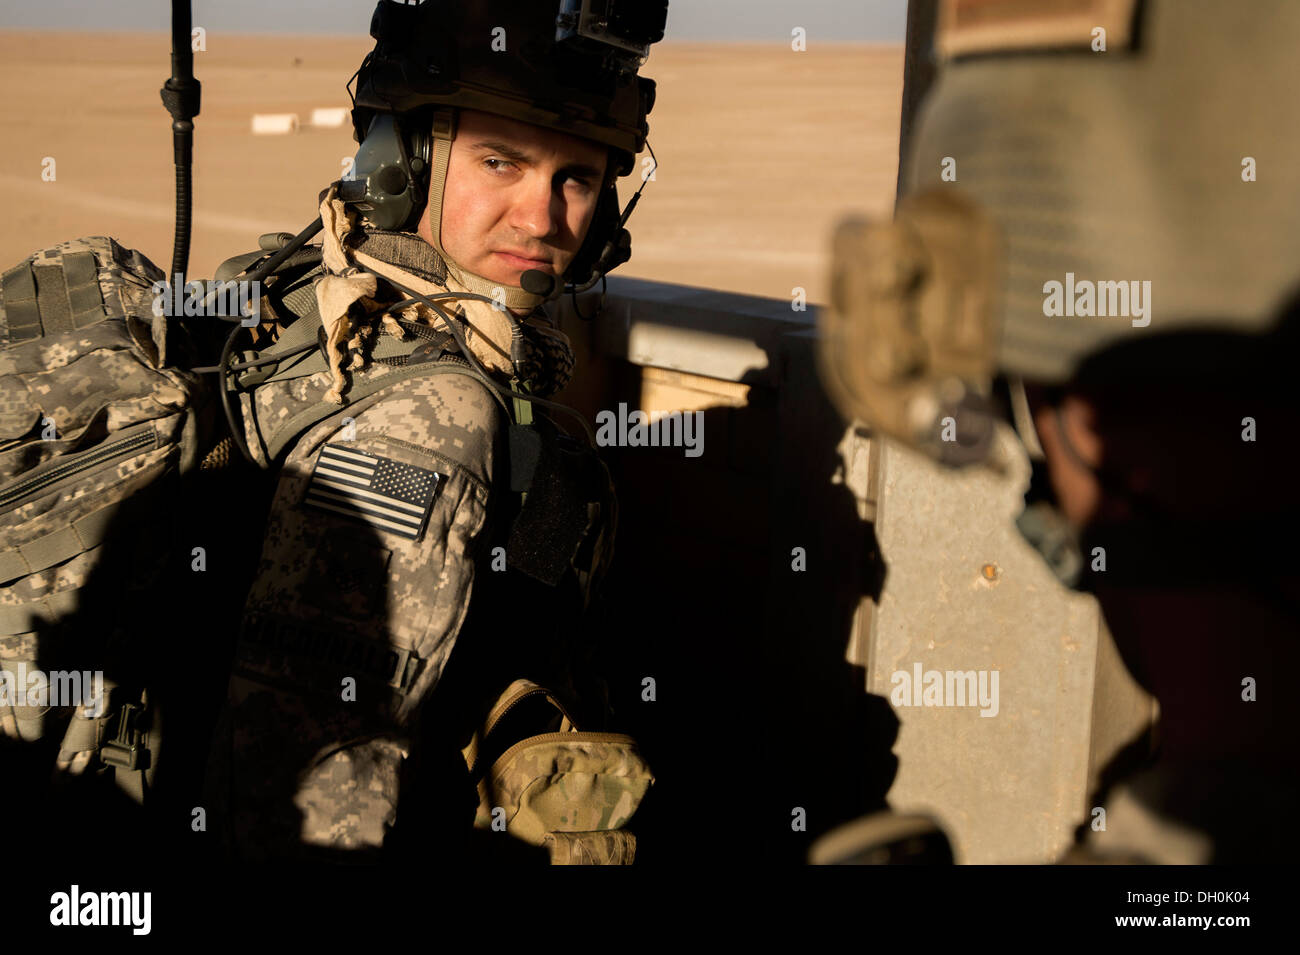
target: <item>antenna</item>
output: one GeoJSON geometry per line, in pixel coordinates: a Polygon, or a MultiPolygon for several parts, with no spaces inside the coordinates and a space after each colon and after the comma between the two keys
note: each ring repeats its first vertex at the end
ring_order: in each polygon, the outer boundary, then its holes
{"type": "Polygon", "coordinates": [[[174,157],[176,172],[176,212],[172,266],[168,279],[175,282],[175,275],[185,276],[188,264],[191,226],[192,196],[191,170],[192,158],[193,118],[200,112],[200,83],[194,78],[191,39],[192,14],[190,0],[172,0],[172,74],[160,91],[163,103],[173,118],[174,157]]]}

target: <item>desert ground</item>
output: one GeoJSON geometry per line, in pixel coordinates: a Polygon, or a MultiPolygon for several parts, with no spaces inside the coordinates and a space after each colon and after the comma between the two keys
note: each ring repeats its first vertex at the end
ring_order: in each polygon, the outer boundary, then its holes
{"type": "MultiPolygon", "coordinates": [[[[813,303],[827,298],[830,236],[837,220],[850,214],[887,215],[894,195],[903,58],[901,46],[812,45],[804,52],[784,46],[658,44],[643,71],[659,83],[649,139],[660,164],[630,221],[634,257],[617,274],[787,299],[798,285],[813,303]]],[[[106,234],[140,250],[165,270],[171,262],[174,182],[170,121],[157,93],[169,74],[169,34],[0,32],[0,130],[0,191],[10,212],[0,237],[0,268],[6,269],[35,250],[76,236],[106,234]],[[52,182],[43,178],[47,157],[54,159],[52,182]]],[[[299,37],[209,33],[194,62],[203,97],[195,135],[193,238],[189,274],[208,277],[224,258],[254,249],[263,231],[298,231],[315,217],[317,196],[356,151],[350,128],[313,128],[305,123],[314,108],[349,106],[345,85],[373,43],[368,37],[299,37]],[[253,135],[253,113],[296,113],[304,123],[294,135],[253,135]]],[[[641,180],[636,173],[619,185],[625,203],[641,180]]]]}

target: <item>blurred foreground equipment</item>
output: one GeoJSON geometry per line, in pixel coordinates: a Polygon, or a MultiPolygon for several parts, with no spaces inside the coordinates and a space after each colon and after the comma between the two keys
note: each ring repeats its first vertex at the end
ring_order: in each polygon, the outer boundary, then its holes
{"type": "MultiPolygon", "coordinates": [[[[961,861],[1026,861],[1025,829],[1037,830],[1033,858],[1055,855],[1066,819],[1075,819],[1099,851],[1158,862],[1243,861],[1284,852],[1262,835],[1294,789],[1294,750],[1276,734],[1294,708],[1274,681],[1294,669],[1295,557],[1277,542],[1292,539],[1295,497],[1276,478],[1285,468],[1282,443],[1254,441],[1255,413],[1277,424],[1295,420],[1283,355],[1294,347],[1296,263],[1300,258],[1300,171],[1290,160],[1299,144],[1290,106],[1300,92],[1300,7],[1287,3],[1052,2],[995,4],[949,0],[913,6],[908,25],[932,23],[937,73],[914,121],[905,116],[899,206],[891,224],[845,223],[836,234],[832,307],[822,317],[819,363],[828,393],[846,416],[865,424],[886,580],[865,653],[870,690],[891,697],[901,724],[891,806],[930,810],[952,833],[961,861]],[[938,693],[932,702],[890,692],[914,665],[918,674],[998,673],[1001,700],[978,715],[938,693]],[[1139,735],[1153,708],[1134,675],[1161,700],[1161,735],[1153,764],[1113,786],[1121,752],[1141,763],[1157,745],[1139,735]],[[1082,456],[1066,437],[1065,399],[1084,403],[1100,456],[1082,456]],[[1064,592],[1056,578],[1096,594],[1110,628],[1101,625],[1093,599],[1064,592]],[[1249,695],[1256,681],[1272,681],[1269,710],[1249,695]],[[1095,502],[1062,482],[1069,472],[1095,491],[1095,502]]],[[[909,90],[916,56],[927,46],[909,35],[909,90]]]]}

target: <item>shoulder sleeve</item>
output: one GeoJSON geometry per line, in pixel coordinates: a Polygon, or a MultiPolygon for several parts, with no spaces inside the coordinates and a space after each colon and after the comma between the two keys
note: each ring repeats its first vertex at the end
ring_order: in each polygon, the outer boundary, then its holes
{"type": "Polygon", "coordinates": [[[403,381],[351,415],[346,408],[306,433],[286,459],[270,513],[257,575],[247,598],[228,701],[232,732],[232,797],[237,836],[269,827],[252,841],[300,837],[303,844],[341,848],[378,847],[395,816],[398,778],[414,716],[437,684],[464,622],[480,552],[486,544],[498,467],[505,465],[503,414],[481,383],[462,375],[440,374],[403,381]]]}

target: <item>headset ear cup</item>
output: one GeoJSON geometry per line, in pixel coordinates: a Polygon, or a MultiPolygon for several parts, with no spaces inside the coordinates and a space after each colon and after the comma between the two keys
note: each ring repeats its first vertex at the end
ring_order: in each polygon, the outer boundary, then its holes
{"type": "MultiPolygon", "coordinates": [[[[416,232],[427,207],[429,198],[428,192],[429,171],[427,167],[419,173],[411,175],[410,184],[410,191],[413,202],[412,210],[406,221],[399,227],[399,231],[416,232]]],[[[430,223],[431,229],[437,229],[437,223],[430,223]]]]}
{"type": "Polygon", "coordinates": [[[630,232],[624,228],[619,228],[615,237],[611,242],[607,244],[596,266],[600,272],[606,273],[627,262],[631,256],[631,239],[630,232]]]}
{"type": "MultiPolygon", "coordinates": [[[[413,211],[402,231],[416,231],[430,199],[429,193],[432,174],[432,161],[433,147],[431,133],[432,117],[421,115],[410,123],[406,141],[408,162],[407,167],[410,174],[410,187],[414,205],[413,211]]],[[[436,228],[437,224],[431,223],[431,229],[436,228]]]]}
{"type": "Polygon", "coordinates": [[[630,234],[620,226],[619,200],[616,185],[612,180],[605,189],[600,198],[585,240],[566,273],[566,281],[577,286],[585,285],[597,270],[606,272],[630,258],[630,234]],[[611,244],[616,251],[614,255],[617,259],[617,249],[626,249],[627,255],[611,264],[606,264],[611,244]]]}

